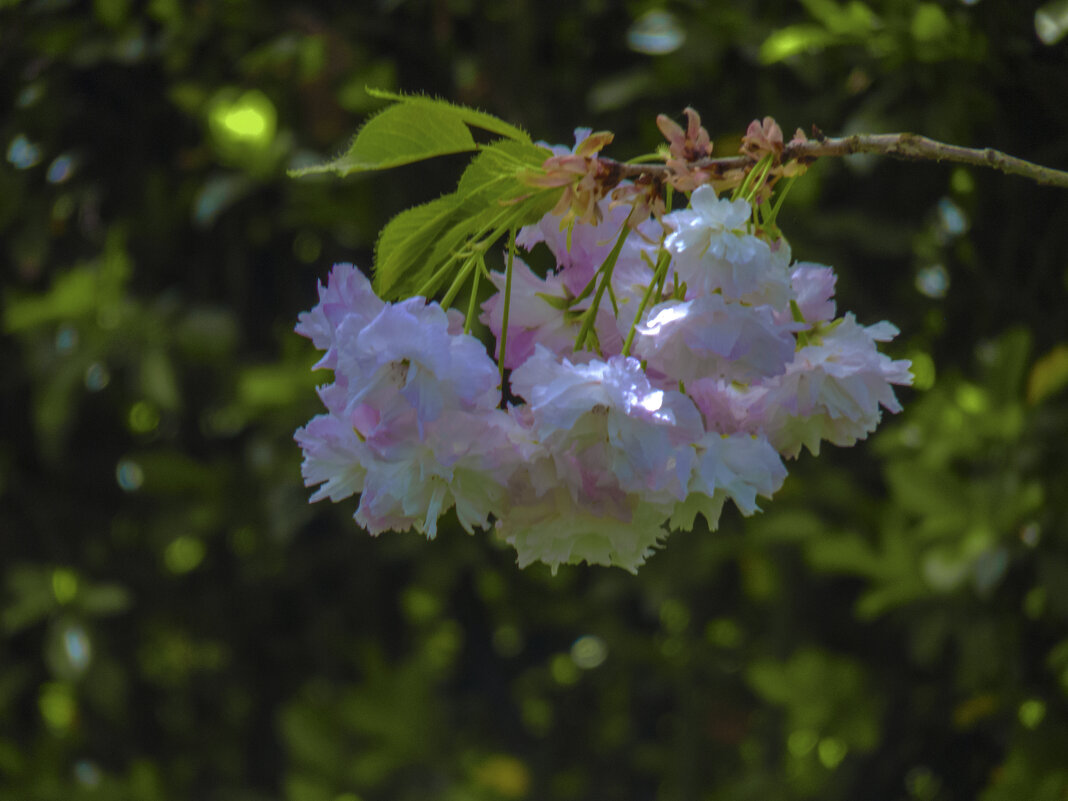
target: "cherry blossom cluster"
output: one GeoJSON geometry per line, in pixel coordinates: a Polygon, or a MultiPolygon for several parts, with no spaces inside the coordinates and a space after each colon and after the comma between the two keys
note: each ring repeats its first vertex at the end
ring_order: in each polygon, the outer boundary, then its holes
{"type": "Polygon", "coordinates": [[[311,500],[360,497],[354,520],[370,533],[414,529],[434,538],[439,518],[451,508],[465,530],[488,529],[517,549],[519,566],[586,562],[637,570],[673,529],[692,530],[699,514],[713,530],[728,499],[746,516],[780,488],[787,474],[783,459],[796,457],[803,447],[817,455],[822,441],[849,446],[876,429],[882,410],[899,411],[892,385],[910,384],[909,363],[882,355],[876,346],[898,334],[889,322],[864,327],[849,313],[836,318],[834,272],[827,266],[793,261],[785,239],[770,240],[753,227],[750,203],[721,197],[707,184],[693,190],[688,207],[626,228],[629,209],[604,196],[584,219],[562,220],[563,208],[520,231],[515,243],[527,251],[545,245],[556,265],[541,275],[516,256],[510,274],[491,273],[496,292],[482,306],[481,319],[496,340],[493,352],[465,330],[464,315],[418,296],[390,304],[377,297],[367,279],[350,264],[335,265],[314,309],[301,315],[296,329],[325,354],[315,367],[332,370],[334,381],[318,389],[326,411],[297,432],[306,484],[317,487],[311,500]]]}

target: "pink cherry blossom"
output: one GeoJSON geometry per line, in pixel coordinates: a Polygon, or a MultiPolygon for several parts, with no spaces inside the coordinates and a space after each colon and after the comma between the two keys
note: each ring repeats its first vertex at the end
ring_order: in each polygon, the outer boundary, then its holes
{"type": "Polygon", "coordinates": [[[647,360],[650,367],[673,380],[689,381],[705,377],[721,377],[741,381],[781,374],[794,355],[795,340],[791,332],[794,324],[777,324],[769,306],[754,307],[726,302],[721,295],[708,295],[685,301],[670,300],[653,307],[638,328],[634,348],[635,354],[647,360]]]}
{"type": "Polygon", "coordinates": [[[712,187],[706,185],[696,189],[691,196],[691,209],[671,213],[665,217],[665,223],[675,230],[665,239],[665,247],[672,256],[672,270],[680,282],[687,284],[687,298],[721,292],[728,300],[739,300],[754,305],[769,304],[776,308],[783,308],[790,298],[791,290],[788,272],[789,248],[773,249],[768,243],[744,230],[751,213],[749,205],[743,200],[718,199],[712,187]]]}
{"type": "Polygon", "coordinates": [[[901,409],[891,385],[910,385],[912,380],[908,361],[891,359],[877,350],[876,342],[892,339],[899,332],[887,322],[868,327],[860,326],[850,312],[845,317],[826,326],[818,341],[800,349],[783,375],[767,383],[766,392],[753,406],[753,413],[762,419],[770,441],[784,456],[795,457],[803,446],[818,456],[821,439],[843,446],[852,445],[876,429],[881,417],[880,407],[896,413],[901,409]]]}

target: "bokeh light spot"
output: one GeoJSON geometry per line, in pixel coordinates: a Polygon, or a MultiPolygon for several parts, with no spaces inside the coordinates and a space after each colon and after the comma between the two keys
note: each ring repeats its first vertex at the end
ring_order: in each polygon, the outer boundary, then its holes
{"type": "Polygon", "coordinates": [[[550,672],[554,680],[559,684],[566,686],[574,684],[579,680],[580,674],[578,669],[568,654],[557,654],[552,659],[550,663],[550,672]]]}
{"type": "Polygon", "coordinates": [[[178,537],[171,542],[164,551],[164,564],[169,571],[176,574],[183,574],[194,570],[202,561],[205,555],[205,547],[202,541],[192,536],[184,535],[178,537]]]}
{"type": "Polygon", "coordinates": [[[97,392],[105,388],[110,381],[110,374],[107,368],[102,364],[98,362],[94,362],[88,366],[84,378],[84,382],[87,389],[92,392],[97,392]]]}
{"type": "Polygon", "coordinates": [[[1040,7],[1034,14],[1034,25],[1037,36],[1042,43],[1048,46],[1055,44],[1068,32],[1068,0],[1054,0],[1040,7]]]}
{"type": "Polygon", "coordinates": [[[801,758],[809,754],[816,746],[819,741],[818,733],[808,729],[801,729],[793,732],[788,736],[787,745],[789,752],[796,757],[801,758]]]}
{"type": "Polygon", "coordinates": [[[68,625],[62,632],[61,641],[65,657],[71,669],[77,673],[82,673],[87,669],[91,661],[92,655],[91,641],[83,626],[76,624],[68,625]]]}
{"type": "Polygon", "coordinates": [[[678,49],[685,40],[685,32],[674,15],[662,9],[655,9],[644,14],[633,23],[626,35],[627,44],[632,50],[649,55],[664,55],[678,49]]]}
{"type": "Polygon", "coordinates": [[[920,801],[931,801],[937,796],[941,786],[941,782],[930,769],[924,766],[918,766],[911,769],[906,775],[905,784],[910,796],[920,801]]]}
{"type": "Polygon", "coordinates": [[[74,173],[76,164],[74,158],[69,154],[61,154],[52,161],[46,173],[46,178],[50,183],[57,184],[67,181],[74,173]]]}
{"type": "Polygon", "coordinates": [[[581,669],[587,670],[596,668],[604,662],[608,654],[607,645],[603,639],[595,635],[584,635],[576,640],[571,647],[571,658],[574,664],[581,669]]]}
{"type": "Polygon", "coordinates": [[[118,464],[116,468],[116,479],[121,489],[127,492],[134,492],[142,487],[144,479],[144,472],[140,465],[134,461],[129,459],[122,459],[118,464]]]}
{"type": "Polygon", "coordinates": [[[972,193],[975,188],[975,181],[970,172],[966,169],[962,167],[956,167],[951,174],[950,183],[951,190],[956,193],[962,195],[967,195],[972,193]]]}
{"type": "Polygon", "coordinates": [[[239,138],[246,138],[257,139],[261,137],[266,127],[266,122],[263,115],[255,109],[245,107],[231,110],[223,116],[223,125],[239,138]]]}
{"type": "Polygon", "coordinates": [[[939,299],[945,296],[949,287],[949,277],[948,272],[944,265],[938,263],[921,268],[917,273],[915,281],[915,286],[920,293],[933,299],[939,299]]]}
{"type": "Polygon", "coordinates": [[[73,770],[75,781],[79,784],[90,789],[94,788],[101,783],[102,775],[99,767],[93,762],[89,760],[83,759],[75,763],[73,770]]]}
{"type": "Polygon", "coordinates": [[[56,334],[55,341],[55,348],[58,353],[63,354],[69,353],[77,346],[79,338],[77,329],[72,326],[65,325],[60,327],[56,334]]]}
{"type": "Polygon", "coordinates": [[[660,611],[660,618],[661,624],[666,631],[674,634],[679,633],[686,629],[690,621],[690,613],[685,604],[676,599],[668,599],[661,604],[660,611]]]}
{"type": "Polygon", "coordinates": [[[927,390],[933,387],[935,382],[936,374],[935,364],[933,358],[928,354],[924,352],[918,352],[910,355],[911,365],[910,370],[913,376],[913,388],[919,390],[927,390]]]}
{"type": "Polygon", "coordinates": [[[958,406],[964,411],[971,414],[980,414],[986,411],[989,405],[987,396],[983,389],[973,384],[967,383],[962,383],[958,388],[956,394],[956,401],[958,406]]]}
{"type": "Polygon", "coordinates": [[[836,768],[842,761],[845,757],[848,751],[847,745],[841,740],[835,737],[828,737],[820,740],[817,749],[817,753],[820,761],[827,769],[832,770],[836,768]]]}
{"type": "Polygon", "coordinates": [[[476,783],[489,790],[496,796],[507,798],[521,798],[527,794],[531,781],[530,772],[524,763],[513,756],[500,754],[487,757],[476,766],[473,777],[476,783]]]}
{"type": "Polygon", "coordinates": [[[217,142],[224,147],[253,147],[260,149],[267,147],[274,140],[277,113],[273,104],[265,94],[257,90],[250,90],[237,97],[234,89],[222,89],[214,98],[209,118],[210,127],[217,142]]]}
{"type": "Polygon", "coordinates": [[[402,607],[407,618],[414,623],[426,623],[438,617],[441,613],[441,603],[436,595],[421,587],[413,586],[406,589],[402,596],[402,607]]]}
{"type": "Polygon", "coordinates": [[[719,618],[709,622],[705,629],[706,638],[712,643],[723,648],[734,648],[741,644],[742,636],[742,630],[736,621],[730,618],[719,618]]]}
{"type": "Polygon", "coordinates": [[[41,151],[39,146],[33,143],[24,134],[18,134],[11,142],[7,151],[7,160],[17,169],[29,169],[41,161],[41,151]]]}
{"type": "Polygon", "coordinates": [[[137,402],[131,407],[128,418],[128,423],[131,431],[140,434],[150,433],[157,428],[160,420],[159,412],[152,403],[143,400],[137,402]]]}
{"type": "Polygon", "coordinates": [[[52,573],[51,582],[53,594],[57,602],[61,604],[66,604],[73,600],[77,593],[79,584],[78,577],[74,571],[68,568],[56,568],[52,573]]]}
{"type": "Polygon", "coordinates": [[[951,237],[959,236],[968,230],[970,222],[966,213],[954,200],[948,197],[943,197],[938,201],[937,210],[940,227],[945,234],[951,237]]]}
{"type": "Polygon", "coordinates": [[[77,708],[73,690],[69,684],[58,682],[50,682],[42,685],[38,700],[38,707],[43,719],[49,727],[58,733],[65,733],[73,726],[77,713],[77,708]]]}
{"type": "Polygon", "coordinates": [[[1040,725],[1046,714],[1046,704],[1042,701],[1038,699],[1029,699],[1020,704],[1018,711],[1018,717],[1022,725],[1029,729],[1035,729],[1040,725]]]}

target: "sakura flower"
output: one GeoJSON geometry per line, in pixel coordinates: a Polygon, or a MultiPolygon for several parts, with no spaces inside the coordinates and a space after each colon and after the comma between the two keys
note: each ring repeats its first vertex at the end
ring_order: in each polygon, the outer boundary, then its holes
{"type": "Polygon", "coordinates": [[[419,297],[388,305],[367,324],[352,315],[340,326],[337,373],[353,383],[354,390],[349,403],[356,404],[378,397],[380,404],[388,404],[390,393],[396,391],[417,411],[421,423],[433,422],[448,404],[469,408],[494,408],[497,403],[498,370],[478,340],[465,334],[450,335],[448,315],[436,304],[427,304],[419,297]]]}
{"type": "Polygon", "coordinates": [[[347,317],[354,317],[360,326],[364,325],[376,316],[386,304],[375,295],[367,278],[352,265],[346,263],[335,265],[329,276],[326,287],[319,283],[319,303],[310,311],[299,314],[296,332],[311,339],[316,348],[327,352],[315,368],[333,369],[336,365],[337,329],[347,317]]]}
{"type": "Polygon", "coordinates": [[[686,446],[704,431],[694,403],[680,393],[654,389],[635,358],[624,357],[578,365],[557,361],[546,349],[538,347],[534,356],[512,374],[512,391],[528,400],[533,423],[532,432],[555,456],[559,473],[573,489],[584,488],[592,495],[610,482],[600,480],[605,473],[625,492],[647,493],[652,497],[665,492],[682,498],[693,455],[686,446]]]}
{"type": "Polygon", "coordinates": [[[510,440],[509,431],[515,424],[504,413],[494,409],[477,413],[451,410],[433,423],[427,425],[423,437],[417,436],[413,420],[407,436],[372,437],[368,441],[370,454],[365,463],[366,474],[356,521],[373,535],[388,530],[404,531],[413,528],[431,538],[436,537],[438,518],[453,506],[462,526],[470,533],[474,527],[488,528],[490,515],[497,513],[501,507],[510,475],[518,465],[517,453],[510,440]]]}
{"type": "Polygon", "coordinates": [[[753,405],[753,413],[763,419],[769,440],[783,456],[795,457],[803,446],[818,456],[821,439],[837,445],[852,445],[876,429],[881,417],[880,407],[896,413],[901,409],[891,385],[909,385],[912,381],[908,361],[891,359],[877,350],[876,342],[890,340],[898,333],[894,325],[884,322],[868,327],[860,326],[850,312],[845,317],[827,326],[817,342],[801,348],[783,375],[767,382],[765,394],[753,405]]]}
{"type": "Polygon", "coordinates": [[[671,519],[671,526],[691,531],[696,513],[704,515],[710,529],[715,529],[724,501],[731,499],[744,515],[748,516],[759,510],[756,501],[757,494],[769,498],[782,486],[787,473],[779,455],[765,437],[740,434],[726,436],[711,432],[696,443],[697,460],[687,497],[676,506],[671,519]]]}
{"type": "Polygon", "coordinates": [[[551,212],[543,216],[539,222],[522,228],[517,235],[516,243],[528,251],[543,241],[555,257],[558,271],[565,272],[567,289],[574,295],[579,295],[609,254],[628,216],[628,210],[621,207],[612,208],[607,197],[599,202],[599,221],[595,223],[577,222],[561,227],[562,217],[551,212]]]}
{"type": "Polygon", "coordinates": [[[769,306],[752,307],[726,302],[721,295],[708,295],[685,301],[667,301],[651,308],[638,328],[634,348],[635,354],[647,360],[649,366],[673,380],[689,381],[705,377],[724,377],[740,381],[781,374],[793,357],[795,346],[790,324],[777,324],[769,306]]]}
{"type": "MultiPolygon", "coordinates": [[[[540,279],[520,258],[513,261],[513,269],[507,343],[504,359],[506,368],[516,368],[533,354],[535,344],[540,344],[559,355],[571,354],[581,326],[579,314],[590,306],[590,297],[576,303],[562,276],[552,274],[540,279]]],[[[500,347],[503,319],[506,276],[502,273],[491,273],[490,278],[499,291],[482,304],[483,313],[479,319],[488,326],[497,339],[496,356],[500,360],[500,347]]],[[[618,353],[624,342],[609,308],[603,308],[598,311],[594,329],[603,352],[618,353]]],[[[574,358],[583,358],[581,353],[574,358]]]]}
{"type": "Polygon", "coordinates": [[[337,502],[362,491],[366,472],[365,465],[370,456],[367,446],[357,435],[351,425],[347,425],[341,418],[331,414],[323,414],[315,417],[304,427],[296,432],[295,437],[304,454],[301,471],[307,486],[321,485],[311,497],[313,502],[328,498],[332,501],[337,502]]]}
{"type": "Polygon", "coordinates": [[[728,434],[743,432],[758,433],[762,423],[753,413],[751,408],[755,400],[763,394],[763,390],[756,386],[745,385],[722,378],[704,377],[686,382],[686,393],[694,402],[701,414],[707,431],[728,434]]]}
{"type": "Polygon", "coordinates": [[[791,292],[788,272],[789,250],[784,248],[773,249],[766,241],[744,231],[751,212],[749,205],[743,200],[717,199],[711,186],[702,186],[695,190],[691,198],[691,210],[674,212],[665,216],[665,223],[675,229],[665,240],[665,248],[673,256],[672,268],[680,283],[685,282],[688,288],[687,298],[719,292],[731,300],[738,300],[755,305],[770,304],[777,308],[783,307],[789,299],[791,292]]]}
{"type": "Polygon", "coordinates": [[[614,513],[597,513],[588,506],[576,501],[564,487],[557,486],[541,496],[522,499],[527,502],[512,503],[497,524],[497,534],[516,549],[518,566],[523,568],[537,561],[548,564],[555,573],[560,564],[577,564],[583,562],[592,565],[617,566],[635,573],[668,535],[663,525],[670,507],[646,502],[630,495],[614,513]]]}
{"type": "MultiPolygon", "coordinates": [[[[630,213],[626,207],[615,204],[607,197],[598,202],[599,216],[597,222],[566,221],[554,212],[546,213],[538,223],[526,226],[519,231],[516,240],[517,244],[529,251],[543,241],[556,259],[556,271],[563,279],[568,292],[576,296],[581,294],[605,261],[624,227],[630,213]]],[[[640,262],[651,257],[655,260],[655,251],[663,229],[656,221],[649,220],[637,227],[626,239],[617,266],[630,262],[640,262]]],[[[622,182],[621,189],[631,185],[626,182],[622,182]]]]}
{"type": "MultiPolygon", "coordinates": [[[[833,299],[836,281],[836,277],[831,267],[810,263],[795,263],[790,274],[790,280],[797,308],[804,322],[810,326],[815,323],[830,321],[835,315],[836,306],[833,299]]],[[[782,321],[792,319],[792,310],[776,310],[776,319],[782,321]]]]}

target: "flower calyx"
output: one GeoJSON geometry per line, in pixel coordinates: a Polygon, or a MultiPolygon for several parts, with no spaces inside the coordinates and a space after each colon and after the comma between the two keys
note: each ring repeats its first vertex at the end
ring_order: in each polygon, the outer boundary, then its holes
{"type": "Polygon", "coordinates": [[[613,140],[614,133],[603,131],[590,134],[576,146],[573,152],[549,157],[542,165],[543,174],[526,176],[525,182],[531,185],[549,188],[565,187],[564,191],[552,213],[561,216],[565,227],[575,221],[588,224],[595,224],[601,221],[601,211],[598,204],[619,182],[621,177],[618,165],[614,162],[599,159],[596,154],[613,140]]]}

